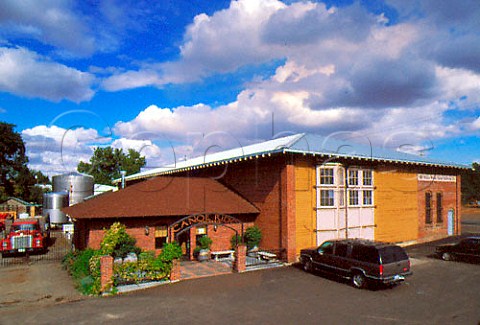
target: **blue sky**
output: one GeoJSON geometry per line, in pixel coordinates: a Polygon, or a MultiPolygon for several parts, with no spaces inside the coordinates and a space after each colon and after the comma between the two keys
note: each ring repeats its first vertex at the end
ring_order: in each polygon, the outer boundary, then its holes
{"type": "Polygon", "coordinates": [[[26,143],[31,168],[53,175],[74,170],[79,161],[88,161],[96,146],[111,146],[125,149],[134,148],[146,156],[148,168],[160,167],[177,159],[196,156],[207,150],[219,150],[269,139],[284,133],[310,132],[328,136],[339,133],[353,141],[367,137],[376,147],[402,148],[437,159],[467,164],[480,160],[479,137],[480,127],[480,5],[477,0],[450,1],[446,0],[320,1],[239,0],[235,1],[174,0],[156,1],[123,0],[87,1],[61,0],[2,0],[0,4],[0,120],[14,124],[26,143]]]}

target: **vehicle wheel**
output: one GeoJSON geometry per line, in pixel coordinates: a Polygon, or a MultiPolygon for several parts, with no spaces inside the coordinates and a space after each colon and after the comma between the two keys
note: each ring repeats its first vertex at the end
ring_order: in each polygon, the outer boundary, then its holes
{"type": "Polygon", "coordinates": [[[313,270],[313,265],[311,260],[307,260],[304,264],[303,267],[306,272],[312,272],[313,270]]]}
{"type": "Polygon", "coordinates": [[[365,276],[361,273],[354,273],[352,277],[352,283],[355,288],[361,289],[366,287],[366,280],[365,276]]]}
{"type": "Polygon", "coordinates": [[[441,256],[442,259],[446,261],[451,261],[453,260],[453,256],[449,253],[448,252],[444,252],[441,256]]]}

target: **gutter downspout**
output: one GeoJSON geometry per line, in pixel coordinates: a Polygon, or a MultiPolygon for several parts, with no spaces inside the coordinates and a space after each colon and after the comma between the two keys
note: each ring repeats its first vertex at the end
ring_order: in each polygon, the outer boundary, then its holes
{"type": "Polygon", "coordinates": [[[345,214],[345,238],[348,239],[348,195],[348,167],[346,164],[344,169],[345,171],[344,179],[345,185],[344,189],[345,193],[344,194],[345,214]]]}

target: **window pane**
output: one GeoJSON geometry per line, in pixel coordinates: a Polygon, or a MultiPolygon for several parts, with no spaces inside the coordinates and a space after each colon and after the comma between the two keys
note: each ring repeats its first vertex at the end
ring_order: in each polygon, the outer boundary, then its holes
{"type": "Polygon", "coordinates": [[[364,170],[363,173],[363,185],[371,186],[372,184],[372,171],[370,170],[364,170]]]}
{"type": "Polygon", "coordinates": [[[156,249],[160,249],[164,247],[163,246],[167,241],[168,234],[167,230],[167,226],[166,225],[164,226],[156,226],[155,229],[155,247],[156,249]]]}
{"type": "Polygon", "coordinates": [[[428,192],[426,192],[425,195],[425,222],[428,224],[432,223],[431,208],[431,200],[432,194],[428,192]]]}
{"type": "Polygon", "coordinates": [[[321,190],[320,193],[320,205],[323,206],[334,206],[334,191],[332,190],[321,190]]]}
{"type": "Polygon", "coordinates": [[[345,257],[347,256],[348,245],[344,243],[337,243],[335,249],[335,254],[336,256],[345,257]]]}
{"type": "Polygon", "coordinates": [[[442,217],[443,211],[443,206],[442,197],[442,193],[437,193],[436,197],[437,205],[437,223],[442,223],[443,221],[443,215],[442,217]]]}
{"type": "Polygon", "coordinates": [[[358,171],[356,170],[349,170],[348,175],[348,184],[351,185],[358,185],[358,171]]]}
{"type": "Polygon", "coordinates": [[[334,169],[332,168],[321,168],[320,171],[320,184],[327,185],[333,185],[334,183],[334,169]]]}
{"type": "Polygon", "coordinates": [[[370,190],[364,190],[363,193],[363,205],[371,205],[373,204],[372,195],[372,191],[370,190]]]}
{"type": "Polygon", "coordinates": [[[359,194],[358,190],[350,190],[348,191],[349,201],[349,205],[359,205],[359,194]]]}

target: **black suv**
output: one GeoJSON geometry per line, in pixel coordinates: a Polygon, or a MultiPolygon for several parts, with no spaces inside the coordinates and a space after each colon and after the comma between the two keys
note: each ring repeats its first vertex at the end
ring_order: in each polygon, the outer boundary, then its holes
{"type": "Polygon", "coordinates": [[[386,284],[395,284],[404,280],[406,276],[412,274],[410,270],[410,260],[404,249],[394,244],[358,239],[345,239],[343,240],[330,240],[315,248],[305,249],[301,250],[300,261],[306,271],[311,272],[317,270],[323,271],[346,278],[351,279],[353,286],[360,288],[365,288],[368,282],[376,282],[386,284]]]}

